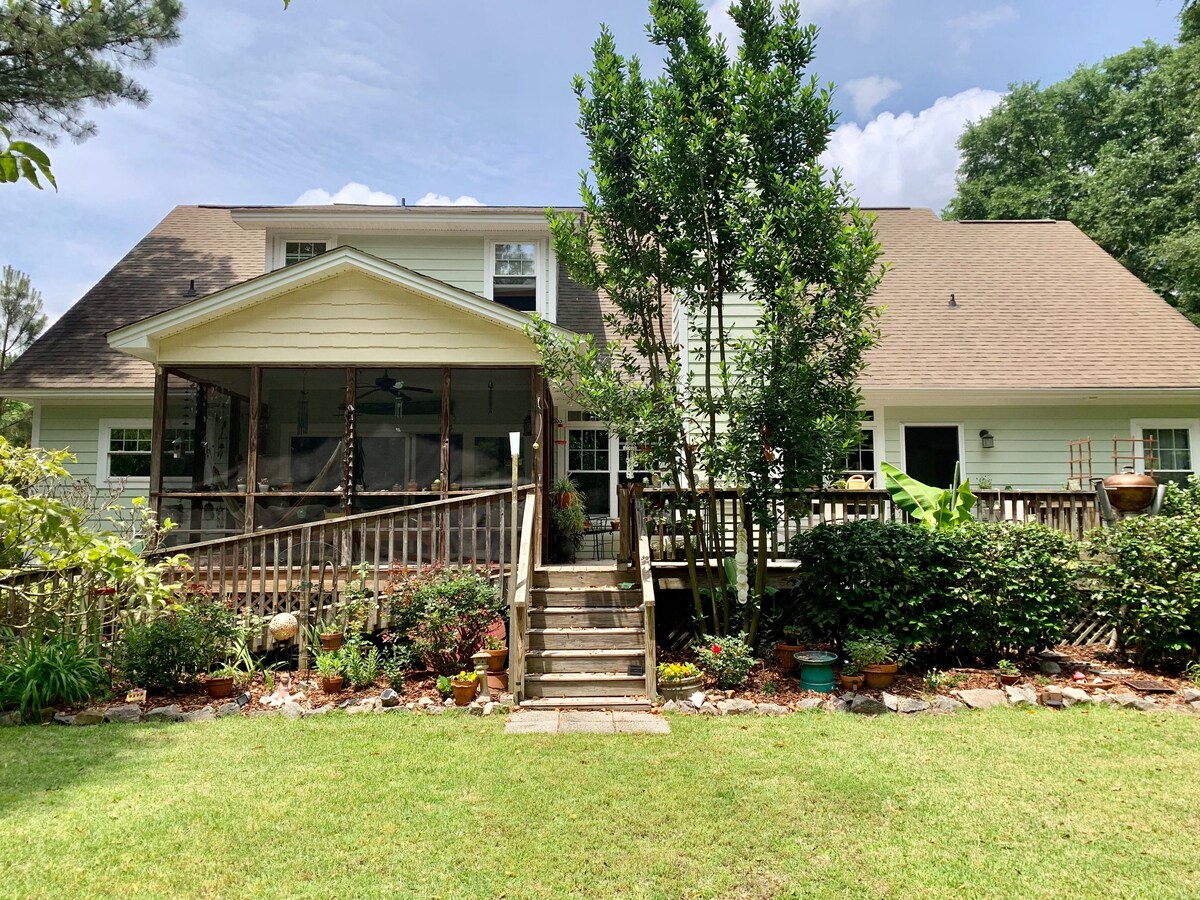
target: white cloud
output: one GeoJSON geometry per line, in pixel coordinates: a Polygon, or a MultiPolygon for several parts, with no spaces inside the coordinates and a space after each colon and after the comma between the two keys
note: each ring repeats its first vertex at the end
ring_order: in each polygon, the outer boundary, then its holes
{"type": "MultiPolygon", "coordinates": [[[[801,5],[801,21],[820,24],[837,16],[854,16],[855,26],[862,32],[874,29],[879,22],[879,15],[892,0],[808,0],[801,5]]],[[[738,45],[738,29],[728,12],[732,0],[713,0],[707,8],[707,12],[710,28],[714,33],[725,37],[728,46],[731,50],[738,45]]],[[[782,0],[772,0],[772,5],[777,12],[782,0]]]]}
{"type": "Polygon", "coordinates": [[[850,94],[856,115],[859,119],[868,117],[878,105],[892,95],[901,88],[901,83],[891,78],[876,76],[870,76],[846,82],[842,88],[850,94]]]}
{"type": "Polygon", "coordinates": [[[475,197],[467,195],[462,195],[453,200],[446,195],[429,192],[415,201],[414,206],[481,206],[485,205],[475,197]]]}
{"type": "Polygon", "coordinates": [[[1008,4],[1004,3],[988,9],[973,12],[951,19],[947,24],[950,31],[955,37],[955,46],[959,53],[965,53],[970,49],[973,36],[998,26],[1011,24],[1017,21],[1019,16],[1016,10],[1008,4]]]}
{"type": "Polygon", "coordinates": [[[334,194],[320,188],[308,189],[294,201],[292,205],[315,205],[348,204],[389,206],[398,205],[398,200],[396,196],[380,191],[375,191],[366,185],[356,182],[349,182],[334,194]]]}
{"type": "Polygon", "coordinates": [[[948,97],[940,97],[928,108],[916,113],[882,113],[863,126],[851,123],[836,128],[821,161],[825,166],[841,168],[843,177],[853,185],[855,194],[865,206],[927,206],[940,211],[954,193],[959,154],[956,143],[965,125],[982,117],[998,103],[1003,95],[996,91],[972,88],[948,97]]]}

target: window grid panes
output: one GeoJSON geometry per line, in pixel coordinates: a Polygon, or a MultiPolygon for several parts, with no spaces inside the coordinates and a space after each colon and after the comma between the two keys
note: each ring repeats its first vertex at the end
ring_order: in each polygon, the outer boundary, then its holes
{"type": "Polygon", "coordinates": [[[1148,451],[1149,455],[1148,466],[1160,476],[1160,480],[1183,480],[1194,471],[1191,458],[1190,439],[1190,430],[1186,428],[1145,428],[1142,433],[1143,438],[1154,440],[1148,451]]]}
{"type": "Polygon", "coordinates": [[[847,453],[845,468],[846,474],[859,474],[869,477],[875,473],[875,429],[863,429],[861,442],[847,453]]]}
{"type": "Polygon", "coordinates": [[[536,264],[537,245],[531,243],[496,243],[494,249],[492,279],[492,296],[495,301],[514,310],[528,312],[536,310],[537,285],[536,264]]]}
{"type": "Polygon", "coordinates": [[[573,429],[569,432],[568,445],[568,469],[573,472],[607,472],[609,468],[609,436],[607,430],[595,429],[573,429]]]}
{"type": "Polygon", "coordinates": [[[284,263],[286,267],[314,257],[327,251],[327,242],[299,241],[286,241],[284,263]]]}

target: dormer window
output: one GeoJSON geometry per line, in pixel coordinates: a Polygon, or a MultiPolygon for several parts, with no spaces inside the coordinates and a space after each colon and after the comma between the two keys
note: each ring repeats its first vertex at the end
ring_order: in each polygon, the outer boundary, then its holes
{"type": "Polygon", "coordinates": [[[312,258],[326,252],[328,248],[327,242],[321,241],[289,241],[284,241],[284,266],[289,266],[312,258]]]}
{"type": "Polygon", "coordinates": [[[490,278],[490,298],[515,311],[530,312],[538,310],[538,298],[541,286],[538,281],[540,246],[538,242],[503,242],[498,241],[490,243],[488,274],[490,278]]]}

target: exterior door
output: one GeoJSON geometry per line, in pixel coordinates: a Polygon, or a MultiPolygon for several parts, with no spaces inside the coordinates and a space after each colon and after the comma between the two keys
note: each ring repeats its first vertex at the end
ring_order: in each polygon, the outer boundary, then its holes
{"type": "Polygon", "coordinates": [[[591,427],[587,428],[569,428],[567,439],[567,474],[577,485],[584,495],[587,514],[591,516],[611,516],[612,476],[610,438],[609,432],[602,428],[591,427]]]}
{"type": "Polygon", "coordinates": [[[950,486],[953,482],[956,466],[960,461],[960,428],[956,425],[905,425],[904,430],[904,468],[908,475],[928,485],[941,488],[950,486]]]}

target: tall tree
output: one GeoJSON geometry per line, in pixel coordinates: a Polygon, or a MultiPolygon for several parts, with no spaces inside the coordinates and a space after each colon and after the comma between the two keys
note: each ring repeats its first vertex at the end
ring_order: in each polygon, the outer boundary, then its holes
{"type": "Polygon", "coordinates": [[[742,593],[733,609],[720,555],[725,539],[716,510],[718,484],[737,486],[745,498],[746,520],[762,532],[774,526],[780,489],[819,484],[859,434],[856,378],[875,333],[871,296],[881,273],[873,230],[838,177],[818,164],[834,122],[829,93],[805,73],[814,53],[816,28],[802,24],[795,3],[774,11],[771,0],[741,0],[730,11],[742,38],[736,56],[711,31],[699,0],[652,0],[649,38],[665,52],[664,74],[644,79],[637,57],[621,57],[607,28],[595,44],[592,71],[574,82],[591,163],[580,187],[584,214],[550,216],[557,252],[575,280],[606,292],[618,311],[607,319],[614,341],[602,347],[589,337],[563,339],[541,322],[534,329],[546,372],[574,401],[607,421],[635,449],[636,467],[665,471],[680,492],[697,627],[717,634],[744,627],[752,639],[765,578],[765,553],[758,558],[755,595],[742,593]],[[672,307],[683,314],[691,354],[682,351],[683,334],[672,327],[672,307]]]}
{"type": "Polygon", "coordinates": [[[1200,29],[1200,3],[1192,0],[1181,11],[1180,43],[1174,46],[1146,43],[1094,65],[1082,67],[1065,80],[1044,88],[1034,82],[1017,85],[987,117],[968,126],[958,143],[963,154],[956,193],[944,215],[961,219],[1046,217],[1071,220],[1170,303],[1200,324],[1200,227],[1195,218],[1200,205],[1200,29]]]}
{"type": "MultiPolygon", "coordinates": [[[[30,346],[45,328],[47,319],[42,310],[42,298],[40,292],[32,288],[29,276],[6,265],[0,277],[0,375],[6,371],[14,359],[30,346]]],[[[30,406],[16,401],[0,399],[0,434],[16,445],[28,445],[31,434],[30,406]]]]}
{"type": "Polygon", "coordinates": [[[25,178],[40,187],[38,172],[53,183],[43,152],[31,142],[53,144],[63,133],[79,141],[96,134],[96,124],[85,116],[85,105],[107,106],[124,100],[141,106],[149,102],[149,92],[128,73],[130,68],[152,65],[158,48],[178,41],[183,8],[180,0],[0,0],[0,134],[0,183],[25,178]],[[11,140],[14,135],[28,140],[11,140]]]}

